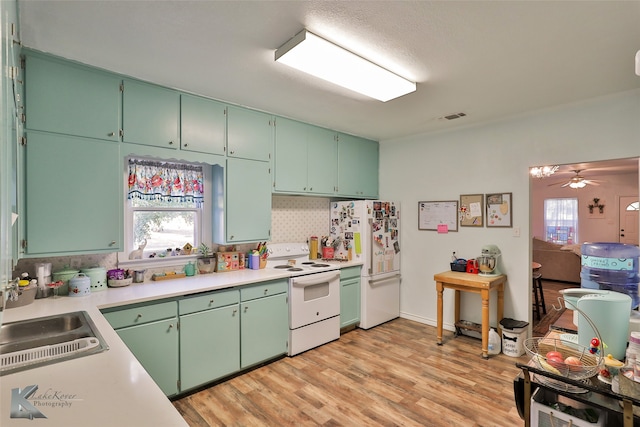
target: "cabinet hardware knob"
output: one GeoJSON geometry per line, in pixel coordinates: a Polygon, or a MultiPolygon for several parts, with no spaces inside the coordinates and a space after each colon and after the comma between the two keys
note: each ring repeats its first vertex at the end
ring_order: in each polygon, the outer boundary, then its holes
{"type": "Polygon", "coordinates": [[[186,142],[184,145],[185,148],[189,146],[188,145],[186,142]]]}
{"type": "Polygon", "coordinates": [[[142,318],[142,314],[138,314],[137,317],[137,319],[142,318]]]}
{"type": "Polygon", "coordinates": [[[115,132],[109,132],[107,136],[111,137],[115,136],[115,132]]]}
{"type": "Polygon", "coordinates": [[[268,289],[265,289],[264,292],[265,296],[268,292],[268,289]]]}
{"type": "Polygon", "coordinates": [[[317,312],[316,315],[319,316],[320,314],[321,313],[317,312]]]}
{"type": "Polygon", "coordinates": [[[314,189],[311,187],[310,186],[309,191],[312,191],[314,189]]]}
{"type": "Polygon", "coordinates": [[[235,151],[231,150],[233,151],[230,151],[230,154],[235,154],[235,151]]]}
{"type": "Polygon", "coordinates": [[[172,329],[173,328],[173,324],[170,324],[169,327],[169,329],[172,329]]]}
{"type": "Polygon", "coordinates": [[[237,312],[237,309],[234,309],[232,313],[232,317],[233,315],[234,317],[237,312]]]}
{"type": "Polygon", "coordinates": [[[209,304],[213,304],[214,303],[214,299],[211,299],[209,303],[209,304]]]}
{"type": "Polygon", "coordinates": [[[246,306],[245,305],[244,311],[247,312],[248,311],[248,307],[246,306]]]}
{"type": "Polygon", "coordinates": [[[173,145],[173,141],[169,141],[169,145],[173,145]]]}

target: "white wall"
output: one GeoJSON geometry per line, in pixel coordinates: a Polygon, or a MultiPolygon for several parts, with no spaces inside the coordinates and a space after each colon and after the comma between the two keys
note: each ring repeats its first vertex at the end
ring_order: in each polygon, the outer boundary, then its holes
{"type": "MultiPolygon", "coordinates": [[[[509,276],[505,295],[505,317],[530,321],[530,261],[530,192],[529,167],[542,164],[560,164],[640,156],[640,89],[568,106],[564,106],[481,126],[454,131],[380,142],[380,198],[400,201],[403,226],[401,232],[402,267],[401,316],[432,325],[436,322],[436,293],[433,275],[448,269],[452,251],[464,258],[479,256],[483,244],[496,244],[501,249],[504,272],[509,276]],[[463,227],[457,232],[438,234],[433,231],[418,231],[417,202],[423,200],[455,200],[460,194],[495,193],[513,192],[513,226],[520,228],[520,237],[513,237],[513,229],[463,227]]],[[[474,294],[462,294],[462,318],[480,323],[480,297],[474,294]]],[[[444,326],[451,330],[453,321],[453,291],[445,291],[444,326]]],[[[497,324],[495,302],[491,307],[491,324],[497,324]]]]}

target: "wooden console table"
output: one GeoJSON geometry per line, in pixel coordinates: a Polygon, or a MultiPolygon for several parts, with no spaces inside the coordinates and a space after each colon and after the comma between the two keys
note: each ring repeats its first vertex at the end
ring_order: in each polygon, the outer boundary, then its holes
{"type": "Polygon", "coordinates": [[[495,289],[498,297],[497,304],[498,332],[501,337],[501,330],[499,322],[503,317],[504,307],[504,287],[507,277],[503,275],[494,276],[450,271],[433,275],[436,282],[437,298],[437,344],[442,346],[443,324],[443,293],[444,289],[451,289],[455,290],[455,323],[457,328],[460,324],[460,291],[478,293],[481,295],[482,303],[482,323],[481,327],[482,341],[482,358],[488,358],[489,316],[489,306],[490,292],[495,289]]]}

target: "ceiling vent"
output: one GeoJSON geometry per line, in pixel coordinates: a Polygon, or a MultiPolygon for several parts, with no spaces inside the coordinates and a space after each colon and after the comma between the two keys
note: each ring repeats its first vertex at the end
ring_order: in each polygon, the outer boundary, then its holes
{"type": "Polygon", "coordinates": [[[461,113],[456,113],[447,115],[439,118],[442,120],[443,119],[448,120],[452,120],[464,117],[467,115],[465,113],[459,112],[461,113]]]}

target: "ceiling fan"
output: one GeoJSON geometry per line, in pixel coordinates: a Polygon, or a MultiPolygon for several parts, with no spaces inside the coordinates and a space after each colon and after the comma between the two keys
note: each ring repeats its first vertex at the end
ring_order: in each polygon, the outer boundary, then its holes
{"type": "Polygon", "coordinates": [[[588,179],[580,175],[580,172],[584,171],[584,169],[580,170],[572,170],[576,175],[572,177],[567,181],[562,181],[550,184],[548,186],[553,186],[562,184],[561,187],[569,187],[575,189],[583,188],[587,185],[593,185],[597,186],[601,182],[605,182],[603,181],[588,179]]]}

